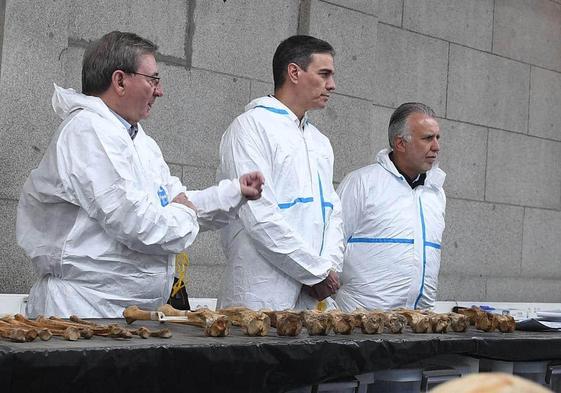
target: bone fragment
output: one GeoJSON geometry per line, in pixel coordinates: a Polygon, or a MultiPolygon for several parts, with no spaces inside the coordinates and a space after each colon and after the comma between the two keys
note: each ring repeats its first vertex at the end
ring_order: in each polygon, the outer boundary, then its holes
{"type": "Polygon", "coordinates": [[[334,323],[333,315],[329,313],[322,312],[317,310],[304,310],[301,314],[303,320],[303,324],[307,331],[310,336],[321,335],[327,335],[332,329],[333,331],[334,323]]]}
{"type": "Polygon", "coordinates": [[[230,322],[227,316],[212,311],[206,308],[203,308],[191,311],[177,310],[167,303],[165,305],[161,306],[158,311],[162,312],[167,316],[177,316],[186,317],[185,321],[177,322],[183,324],[201,327],[204,329],[204,334],[213,337],[221,337],[229,335],[230,322]]]}
{"type": "Polygon", "coordinates": [[[267,336],[271,325],[271,321],[269,316],[263,312],[250,310],[250,309],[242,307],[231,307],[217,310],[218,314],[226,315],[234,326],[240,326],[245,334],[249,336],[267,336]]]}

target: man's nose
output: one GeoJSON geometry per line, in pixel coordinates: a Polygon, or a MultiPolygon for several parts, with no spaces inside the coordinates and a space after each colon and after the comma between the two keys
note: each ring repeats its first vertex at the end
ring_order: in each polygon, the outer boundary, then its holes
{"type": "Polygon", "coordinates": [[[329,91],[333,91],[337,88],[336,87],[335,81],[333,76],[331,76],[328,80],[326,85],[326,89],[329,91]]]}
{"type": "Polygon", "coordinates": [[[434,138],[433,141],[431,148],[434,151],[438,152],[440,149],[440,143],[438,139],[436,138],[434,138]]]}
{"type": "Polygon", "coordinates": [[[159,97],[164,96],[163,87],[161,83],[159,83],[154,90],[154,96],[159,97]]]}

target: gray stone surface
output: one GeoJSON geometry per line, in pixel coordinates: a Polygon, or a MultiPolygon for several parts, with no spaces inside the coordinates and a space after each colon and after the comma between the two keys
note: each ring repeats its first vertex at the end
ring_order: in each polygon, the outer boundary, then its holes
{"type": "Polygon", "coordinates": [[[0,71],[1,73],[2,53],[2,47],[4,31],[5,12],[6,2],[5,0],[0,0],[0,71]]]}
{"type": "Polygon", "coordinates": [[[243,111],[249,95],[249,80],[195,69],[188,71],[181,67],[169,66],[160,63],[159,68],[162,79],[169,82],[164,82],[164,96],[157,100],[150,118],[143,122],[145,129],[156,141],[162,150],[165,159],[173,163],[212,167],[217,166],[220,139],[223,133],[234,118],[243,111]]]}
{"type": "Polygon", "coordinates": [[[216,167],[209,168],[207,167],[200,167],[188,165],[184,165],[183,168],[183,174],[182,183],[186,186],[187,190],[199,190],[207,188],[216,184],[216,167]]]}
{"type": "Polygon", "coordinates": [[[81,83],[81,74],[83,55],[85,49],[81,47],[69,46],[61,53],[60,58],[61,67],[64,71],[64,75],[61,76],[61,80],[55,82],[62,87],[68,88],[72,88],[77,91],[81,92],[82,88],[81,83]]]}
{"type": "Polygon", "coordinates": [[[51,108],[50,101],[53,90],[52,82],[61,79],[62,72],[58,58],[60,53],[67,46],[66,27],[67,10],[64,2],[51,1],[39,2],[23,0],[6,4],[5,17],[7,21],[3,35],[2,61],[0,81],[0,108],[2,114],[0,118],[0,197],[14,199],[19,197],[20,189],[31,169],[36,167],[43,155],[51,135],[58,123],[57,118],[51,108]]]}
{"type": "Polygon", "coordinates": [[[448,43],[411,32],[402,30],[391,26],[380,24],[378,28],[377,50],[374,69],[375,74],[373,96],[374,103],[395,108],[403,102],[414,101],[423,102],[431,106],[440,117],[445,111],[447,65],[448,67],[448,43]]]}
{"type": "Polygon", "coordinates": [[[373,135],[374,123],[371,109],[372,105],[368,101],[337,95],[333,95],[326,109],[312,112],[310,117],[314,125],[330,139],[334,152],[335,159],[334,172],[334,181],[340,181],[348,172],[373,162],[373,135]]]}
{"type": "Polygon", "coordinates": [[[267,83],[259,81],[251,80],[250,92],[250,96],[248,102],[256,98],[272,94],[274,94],[274,87],[273,83],[267,83]]]}
{"type": "Polygon", "coordinates": [[[546,0],[496,0],[495,5],[493,51],[498,54],[555,70],[561,71],[561,28],[561,4],[546,0]]]}
{"type": "Polygon", "coordinates": [[[525,211],[524,224],[524,231],[522,257],[522,274],[526,277],[557,278],[561,278],[561,244],[560,240],[561,228],[561,212],[557,212],[549,210],[527,208],[525,211]]]}
{"type": "Polygon", "coordinates": [[[183,166],[176,164],[168,163],[171,175],[176,177],[181,180],[183,176],[183,166]]]}
{"type": "Polygon", "coordinates": [[[497,277],[491,277],[487,278],[486,301],[509,302],[552,302],[557,303],[561,302],[561,282],[557,279],[531,279],[523,277],[508,277],[505,275],[497,277]]]}
{"type": "Polygon", "coordinates": [[[225,265],[226,260],[222,250],[219,231],[205,231],[198,234],[195,241],[187,250],[190,259],[191,265],[225,265]]]}
{"type": "Polygon", "coordinates": [[[403,8],[403,4],[404,0],[379,0],[375,6],[374,10],[374,14],[378,17],[380,21],[386,23],[401,27],[402,23],[403,8]]]}
{"type": "Polygon", "coordinates": [[[557,209],[561,209],[561,142],[555,142],[513,133],[491,129],[489,134],[488,149],[488,159],[486,183],[486,200],[496,202],[502,202],[520,205],[557,209]]]}
{"type": "Polygon", "coordinates": [[[17,246],[15,234],[16,212],[17,202],[8,200],[0,199],[0,293],[28,293],[36,278],[30,259],[25,254],[23,250],[17,246]]]}
{"type": "Polygon", "coordinates": [[[458,120],[520,132],[527,132],[530,66],[483,52],[451,44],[449,73],[448,80],[447,118],[458,120]]]}
{"type": "Polygon", "coordinates": [[[529,114],[529,134],[557,140],[561,140],[561,73],[546,70],[535,67],[532,67],[531,76],[530,101],[529,114]]]}
{"type": "Polygon", "coordinates": [[[488,128],[486,128],[448,120],[438,119],[441,132],[440,147],[440,166],[447,174],[444,186],[447,196],[478,200],[484,200],[488,128]]]}
{"type": "Polygon", "coordinates": [[[69,2],[71,17],[68,22],[68,33],[71,38],[82,39],[90,41],[100,38],[103,34],[116,30],[133,32],[152,41],[159,46],[159,52],[165,55],[185,59],[185,49],[188,2],[183,0],[157,0],[144,2],[132,0],[117,2],[106,0],[78,0],[69,2]]]}
{"type": "Polygon", "coordinates": [[[440,274],[439,277],[437,297],[437,301],[482,301],[486,300],[485,291],[486,293],[486,278],[482,276],[473,276],[460,274],[454,275],[440,274]]]}
{"type": "Polygon", "coordinates": [[[221,282],[224,272],[224,266],[220,265],[193,265],[189,271],[190,276],[186,286],[187,291],[190,297],[203,297],[218,298],[220,292],[221,282]]]}
{"type": "Polygon", "coordinates": [[[271,81],[271,63],[275,49],[281,41],[297,32],[299,2],[295,0],[281,1],[257,1],[245,0],[233,1],[197,0],[194,15],[195,30],[192,45],[193,53],[192,66],[237,75],[255,78],[265,81],[271,81]]]}
{"type": "Polygon", "coordinates": [[[377,106],[373,105],[372,109],[373,113],[373,139],[372,162],[374,162],[376,154],[383,149],[389,148],[388,131],[389,121],[394,109],[377,106]]]}
{"type": "Polygon", "coordinates": [[[405,0],[403,23],[403,27],[422,33],[482,50],[490,51],[492,45],[493,23],[493,0],[405,0]]]}
{"type": "Polygon", "coordinates": [[[309,34],[328,41],[336,50],[335,63],[335,78],[338,92],[344,94],[362,98],[371,99],[372,91],[375,87],[373,75],[365,70],[369,70],[375,62],[375,55],[377,20],[374,16],[365,14],[318,1],[312,0],[310,9],[309,34]]]}
{"type": "Polygon", "coordinates": [[[520,272],[521,263],[522,241],[523,208],[504,205],[460,200],[449,198],[447,202],[446,215],[446,226],[442,249],[441,274],[450,275],[518,276],[520,272]]]}
{"type": "Polygon", "coordinates": [[[373,15],[378,7],[377,8],[377,4],[381,0],[325,0],[326,3],[330,3],[335,5],[339,5],[343,7],[348,8],[359,11],[369,14],[373,15]]]}

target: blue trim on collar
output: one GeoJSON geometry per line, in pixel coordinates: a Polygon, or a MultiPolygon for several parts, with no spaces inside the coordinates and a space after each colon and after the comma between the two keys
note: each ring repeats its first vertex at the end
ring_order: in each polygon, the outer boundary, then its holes
{"type": "Polygon", "coordinates": [[[267,110],[273,113],[284,115],[288,115],[289,113],[285,109],[277,108],[262,105],[258,105],[253,108],[262,108],[267,110]]]}

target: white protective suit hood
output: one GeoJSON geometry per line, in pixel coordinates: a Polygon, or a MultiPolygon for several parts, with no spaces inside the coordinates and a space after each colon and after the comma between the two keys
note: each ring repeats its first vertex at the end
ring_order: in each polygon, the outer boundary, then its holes
{"type": "Polygon", "coordinates": [[[378,153],[375,164],[354,171],[345,178],[338,189],[343,208],[346,245],[341,285],[336,297],[337,306],[348,312],[358,308],[390,310],[397,307],[420,308],[433,307],[436,297],[446,199],[442,186],[446,175],[436,164],[428,171],[424,184],[412,189],[397,169],[389,157],[390,150],[385,149],[378,153]]]}
{"type": "Polygon", "coordinates": [[[256,99],[246,106],[246,111],[234,120],[223,136],[220,149],[221,163],[218,169],[218,179],[227,178],[258,169],[262,171],[266,179],[262,198],[243,205],[239,211],[239,218],[222,230],[223,249],[228,260],[220,300],[221,306],[245,306],[253,309],[268,308],[279,310],[297,307],[311,307],[317,303],[306,295],[300,295],[302,284],[313,285],[323,280],[330,270],[341,271],[343,240],[340,201],[332,186],[333,170],[333,152],[328,139],[323,135],[304,117],[301,122],[288,108],[275,98],[269,96],[256,99]]]}
{"type": "MultiPolygon", "coordinates": [[[[192,243],[199,230],[196,212],[171,200],[185,189],[177,178],[171,176],[156,143],[145,134],[141,125],[133,141],[125,127],[109,109],[100,98],[88,96],[56,86],[52,101],[54,110],[63,120],[37,169],[33,170],[24,185],[18,207],[16,234],[19,244],[31,258],[40,279],[31,289],[27,312],[32,317],[42,314],[64,317],[74,314],[84,317],[120,317],[125,306],[134,305],[155,309],[166,301],[170,293],[174,272],[174,256],[192,243]]],[[[202,191],[188,196],[198,207],[205,206],[209,210],[217,207],[206,201],[202,191]]],[[[234,205],[241,201],[238,183],[233,190],[225,200],[234,205]]]]}

